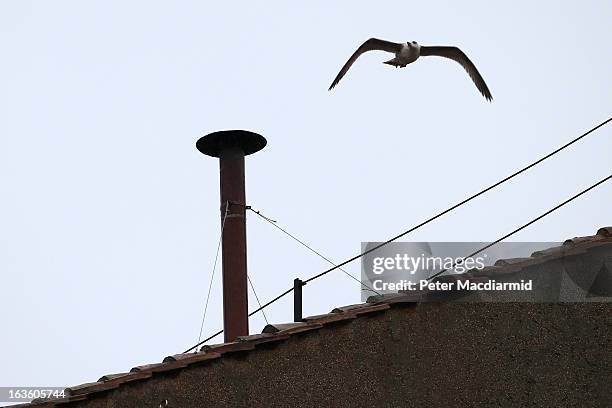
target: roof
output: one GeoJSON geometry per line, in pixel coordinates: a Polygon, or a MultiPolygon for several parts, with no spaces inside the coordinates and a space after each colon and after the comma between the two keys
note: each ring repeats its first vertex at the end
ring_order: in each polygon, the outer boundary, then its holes
{"type": "MultiPolygon", "coordinates": [[[[144,381],[159,374],[183,369],[188,366],[205,364],[235,353],[247,353],[265,343],[284,342],[296,335],[319,330],[324,327],[382,312],[399,305],[409,305],[418,303],[420,298],[428,293],[409,293],[401,293],[370,297],[366,303],[337,307],[327,314],[306,317],[302,323],[267,324],[261,333],[240,337],[234,342],[203,346],[196,352],[167,356],[161,362],[134,367],[128,372],[104,375],[96,381],[67,388],[63,399],[35,400],[31,403],[17,405],[12,407],[53,407],[87,399],[95,395],[118,388],[125,384],[137,381],[144,381]]],[[[498,260],[495,265],[457,275],[449,275],[436,278],[441,280],[482,279],[515,273],[525,269],[570,255],[578,255],[597,247],[612,245],[612,227],[599,228],[597,235],[567,239],[562,245],[533,253],[530,257],[498,260]]]]}

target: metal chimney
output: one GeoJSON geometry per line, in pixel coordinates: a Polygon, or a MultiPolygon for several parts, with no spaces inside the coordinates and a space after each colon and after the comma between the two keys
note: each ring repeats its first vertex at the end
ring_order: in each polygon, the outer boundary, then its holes
{"type": "Polygon", "coordinates": [[[265,148],[267,141],[263,136],[252,132],[241,130],[229,130],[211,133],[199,139],[196,144],[197,149],[202,153],[210,156],[219,158],[220,170],[221,221],[223,230],[222,243],[224,334],[225,343],[233,341],[239,336],[248,335],[247,253],[246,249],[245,188],[245,178],[244,157],[265,148]]]}

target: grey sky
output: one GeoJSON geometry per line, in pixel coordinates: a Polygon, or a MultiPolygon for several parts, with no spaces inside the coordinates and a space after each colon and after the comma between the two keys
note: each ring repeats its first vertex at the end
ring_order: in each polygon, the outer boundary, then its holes
{"type": "MultiPolygon", "coordinates": [[[[195,140],[203,134],[220,129],[243,128],[261,132],[270,142],[265,150],[247,159],[247,198],[250,204],[333,259],[342,260],[360,251],[360,241],[382,241],[543,155],[612,115],[611,9],[609,1],[417,2],[295,2],[3,1],[0,5],[0,267],[2,276],[0,356],[0,385],[73,385],[179,353],[195,342],[219,232],[218,162],[195,151],[195,140]],[[414,40],[426,45],[460,45],[486,79],[495,99],[487,104],[458,64],[431,57],[400,70],[381,64],[389,56],[375,52],[362,56],[332,93],[326,88],[354,49],[372,35],[397,42],[414,40]]],[[[493,240],[610,173],[612,130],[609,126],[540,167],[409,236],[410,241],[493,240]]],[[[291,285],[293,279],[318,273],[328,266],[255,216],[248,219],[249,272],[262,300],[271,298],[291,285]]],[[[612,185],[605,185],[516,236],[514,240],[553,241],[594,233],[598,227],[611,224],[612,185]]],[[[359,285],[338,272],[305,287],[305,314],[316,314],[359,301],[359,285]]],[[[204,333],[215,332],[222,325],[220,282],[217,278],[204,333]]],[[[269,308],[268,319],[279,322],[292,320],[291,296],[269,308]]],[[[259,332],[265,323],[259,315],[250,321],[252,332],[259,332]]],[[[359,276],[356,263],[346,269],[359,276]]]]}

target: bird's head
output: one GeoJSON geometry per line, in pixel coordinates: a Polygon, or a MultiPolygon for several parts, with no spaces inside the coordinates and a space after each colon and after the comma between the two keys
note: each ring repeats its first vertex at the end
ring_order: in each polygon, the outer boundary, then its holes
{"type": "Polygon", "coordinates": [[[418,45],[416,41],[408,41],[407,44],[410,47],[417,47],[418,45]]]}

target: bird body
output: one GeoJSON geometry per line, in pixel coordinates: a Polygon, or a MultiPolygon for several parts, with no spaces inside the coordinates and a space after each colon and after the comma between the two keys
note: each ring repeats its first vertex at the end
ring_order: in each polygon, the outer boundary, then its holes
{"type": "Polygon", "coordinates": [[[420,46],[414,42],[414,44],[408,43],[403,43],[393,59],[384,62],[385,64],[392,65],[398,67],[404,67],[409,64],[415,61],[419,58],[420,50],[420,46]]]}
{"type": "Polygon", "coordinates": [[[394,66],[399,68],[403,68],[407,65],[414,62],[422,56],[437,56],[454,60],[460,64],[466,71],[480,92],[488,101],[492,101],[492,95],[485,82],[473,63],[470,60],[459,48],[450,46],[421,46],[414,41],[403,43],[396,43],[374,38],[370,38],[361,45],[353,54],[341,69],[329,88],[329,90],[334,88],[361,54],[369,51],[380,50],[392,53],[396,56],[392,59],[383,63],[394,66]]]}

